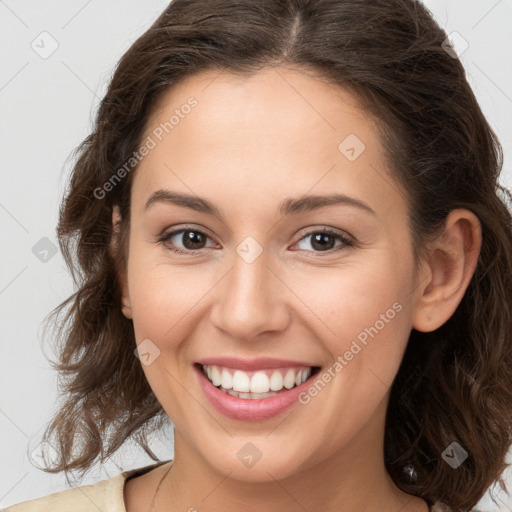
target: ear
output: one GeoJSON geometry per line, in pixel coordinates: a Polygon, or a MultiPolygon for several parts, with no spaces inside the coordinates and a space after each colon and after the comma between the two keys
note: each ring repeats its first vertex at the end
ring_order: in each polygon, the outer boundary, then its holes
{"type": "MultiPolygon", "coordinates": [[[[132,319],[131,300],[130,302],[128,288],[126,267],[118,274],[119,283],[121,288],[122,302],[122,311],[126,318],[132,319]]],[[[117,251],[119,248],[121,217],[119,205],[114,205],[112,213],[112,230],[113,236],[111,246],[111,251],[117,251]]]]}
{"type": "Polygon", "coordinates": [[[470,210],[460,209],[454,209],[447,217],[444,231],[428,248],[428,255],[418,275],[419,285],[415,292],[415,302],[412,327],[419,331],[428,332],[435,330],[442,325],[452,316],[462,299],[476,268],[482,243],[481,225],[477,217],[470,210]]]}

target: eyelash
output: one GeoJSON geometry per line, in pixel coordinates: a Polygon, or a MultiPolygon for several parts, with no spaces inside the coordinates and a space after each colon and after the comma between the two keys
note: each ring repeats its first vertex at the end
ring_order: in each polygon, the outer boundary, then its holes
{"type": "MultiPolygon", "coordinates": [[[[323,229],[307,231],[303,231],[299,233],[300,237],[296,243],[301,241],[308,236],[316,234],[326,234],[335,237],[342,242],[340,246],[324,251],[305,251],[308,252],[313,252],[319,254],[325,253],[329,255],[344,249],[355,246],[355,242],[343,235],[339,232],[329,228],[323,228],[323,229]]],[[[205,248],[194,251],[195,250],[182,250],[174,247],[170,247],[166,242],[176,235],[188,231],[198,233],[207,238],[211,238],[203,231],[199,229],[191,227],[186,227],[170,232],[162,236],[158,241],[163,244],[165,248],[177,254],[195,255],[201,252],[205,248]]]]}

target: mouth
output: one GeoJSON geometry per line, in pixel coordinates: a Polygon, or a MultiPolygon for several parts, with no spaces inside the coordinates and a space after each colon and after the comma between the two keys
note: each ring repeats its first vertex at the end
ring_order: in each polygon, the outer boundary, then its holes
{"type": "Polygon", "coordinates": [[[249,371],[213,364],[194,363],[195,368],[209,381],[211,385],[227,395],[244,400],[264,400],[278,395],[282,395],[296,388],[313,379],[321,370],[321,366],[292,366],[265,368],[249,371]]]}

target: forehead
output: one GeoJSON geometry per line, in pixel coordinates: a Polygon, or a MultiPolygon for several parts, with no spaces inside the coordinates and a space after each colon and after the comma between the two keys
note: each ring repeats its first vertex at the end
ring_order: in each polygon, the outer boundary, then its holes
{"type": "Polygon", "coordinates": [[[154,138],[155,146],[139,165],[133,185],[132,205],[140,203],[152,191],[166,186],[203,194],[242,190],[247,198],[256,199],[259,195],[280,197],[311,191],[317,193],[332,192],[333,187],[358,194],[364,193],[369,200],[378,201],[383,189],[383,180],[391,183],[374,121],[360,106],[356,97],[346,90],[299,71],[285,68],[264,68],[249,77],[211,70],[192,75],[162,95],[149,118],[144,136],[154,138]]]}
{"type": "MultiPolygon", "coordinates": [[[[169,120],[172,114],[186,108],[187,101],[192,97],[198,102],[189,114],[180,116],[179,123],[174,124],[171,131],[175,139],[181,135],[180,142],[184,142],[192,132],[200,137],[204,145],[216,142],[215,134],[231,133],[231,139],[223,141],[223,147],[238,147],[236,143],[243,138],[246,149],[249,137],[260,147],[303,148],[302,141],[309,140],[318,143],[320,138],[325,139],[325,146],[337,148],[341,137],[348,135],[347,130],[353,130],[360,138],[370,142],[374,125],[366,112],[360,107],[356,97],[346,90],[328,83],[319,77],[314,78],[302,71],[292,69],[267,67],[249,76],[211,70],[201,72],[187,78],[162,95],[154,109],[146,128],[148,134],[156,127],[169,120]],[[192,121],[183,122],[188,116],[192,121]],[[272,137],[278,134],[277,140],[272,137]]],[[[319,144],[308,144],[308,153],[319,144]]]]}

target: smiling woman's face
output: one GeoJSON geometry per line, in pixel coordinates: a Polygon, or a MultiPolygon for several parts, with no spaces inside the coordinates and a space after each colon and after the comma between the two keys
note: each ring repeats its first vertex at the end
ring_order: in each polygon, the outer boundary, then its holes
{"type": "Polygon", "coordinates": [[[390,388],[400,364],[412,324],[415,298],[415,270],[405,193],[389,172],[375,127],[349,94],[291,69],[265,69],[248,78],[207,71],[189,78],[163,96],[145,131],[157,143],[137,168],[132,187],[127,284],[124,288],[125,315],[132,317],[137,343],[143,343],[143,368],[152,389],[175,426],[175,461],[185,457],[227,473],[237,480],[256,481],[284,478],[322,463],[338,467],[343,460],[357,460],[361,467],[381,459],[385,414],[390,388]],[[237,387],[261,370],[252,385],[281,387],[279,376],[296,367],[321,367],[320,372],[301,385],[301,394],[286,387],[275,398],[253,399],[232,397],[209,384],[197,363],[220,357],[236,358],[223,364],[228,374],[221,383],[227,385],[236,368],[252,370],[236,374],[237,387]],[[322,201],[305,196],[337,196],[340,201],[322,205],[322,201]],[[173,128],[167,134],[160,128],[174,113],[173,128]],[[193,108],[183,108],[191,96],[198,102],[193,108]],[[178,194],[190,196],[190,200],[177,199],[178,194]]]}

